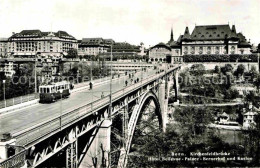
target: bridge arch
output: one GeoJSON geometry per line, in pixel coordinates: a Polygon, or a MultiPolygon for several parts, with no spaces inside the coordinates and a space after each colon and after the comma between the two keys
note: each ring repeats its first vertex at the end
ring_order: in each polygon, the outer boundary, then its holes
{"type": "Polygon", "coordinates": [[[130,119],[129,121],[128,128],[127,140],[126,141],[125,148],[122,149],[120,155],[119,161],[118,163],[118,167],[126,167],[127,161],[127,155],[128,155],[130,150],[133,137],[138,119],[142,112],[143,107],[149,102],[147,101],[153,100],[154,103],[156,108],[155,107],[155,112],[158,117],[159,125],[160,129],[164,128],[163,127],[163,120],[160,105],[158,98],[154,92],[152,91],[148,91],[140,98],[138,102],[135,106],[130,119]]]}

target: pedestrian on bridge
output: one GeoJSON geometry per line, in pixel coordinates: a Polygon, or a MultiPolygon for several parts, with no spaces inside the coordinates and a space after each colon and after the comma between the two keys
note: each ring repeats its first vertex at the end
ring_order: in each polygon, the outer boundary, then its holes
{"type": "Polygon", "coordinates": [[[92,82],[89,83],[90,87],[90,90],[92,90],[93,86],[92,82]]]}
{"type": "Polygon", "coordinates": [[[128,82],[126,79],[125,84],[126,87],[128,83],[128,82]]]}

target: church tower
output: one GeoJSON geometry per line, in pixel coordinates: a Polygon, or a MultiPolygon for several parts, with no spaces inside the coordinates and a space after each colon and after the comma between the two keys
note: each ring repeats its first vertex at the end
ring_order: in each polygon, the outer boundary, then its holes
{"type": "Polygon", "coordinates": [[[171,27],[171,34],[170,41],[174,41],[173,36],[173,29],[171,27]]]}
{"type": "Polygon", "coordinates": [[[173,34],[173,29],[171,27],[171,32],[170,39],[167,44],[169,44],[170,45],[173,41],[174,43],[173,34]]]}

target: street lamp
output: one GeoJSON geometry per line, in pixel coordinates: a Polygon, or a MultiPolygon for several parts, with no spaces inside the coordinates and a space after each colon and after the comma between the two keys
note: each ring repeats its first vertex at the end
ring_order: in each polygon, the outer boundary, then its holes
{"type": "Polygon", "coordinates": [[[37,61],[37,57],[36,46],[35,49],[35,61],[34,72],[35,72],[34,76],[35,80],[34,78],[35,88],[35,95],[37,92],[37,70],[36,72],[37,65],[36,67],[37,61]]]}
{"type": "Polygon", "coordinates": [[[6,80],[3,80],[3,94],[4,92],[3,96],[4,94],[4,100],[5,106],[6,108],[6,104],[5,93],[5,84],[6,80]]]}
{"type": "Polygon", "coordinates": [[[63,90],[60,90],[61,98],[61,99],[60,103],[61,101],[60,106],[60,129],[61,131],[62,123],[62,96],[63,90]]]}
{"type": "Polygon", "coordinates": [[[110,103],[109,114],[109,118],[112,114],[112,43],[111,46],[111,51],[110,62],[111,60],[110,69],[110,74],[111,72],[110,81],[110,103]]]}

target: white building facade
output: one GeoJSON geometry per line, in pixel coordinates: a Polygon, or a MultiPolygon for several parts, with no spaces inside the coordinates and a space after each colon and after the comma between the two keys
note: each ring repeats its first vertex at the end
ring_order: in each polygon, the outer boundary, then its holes
{"type": "Polygon", "coordinates": [[[68,51],[72,49],[78,49],[78,45],[77,40],[66,32],[64,31],[59,31],[54,33],[52,32],[42,32],[39,30],[24,30],[19,33],[14,33],[8,40],[8,54],[9,56],[20,57],[34,57],[36,53],[37,54],[42,56],[43,57],[62,57],[67,54],[68,51]]]}

